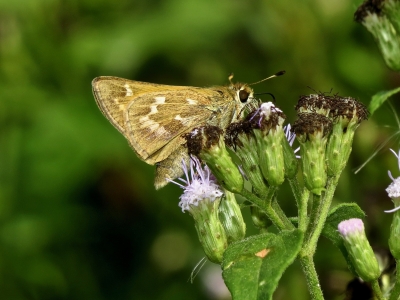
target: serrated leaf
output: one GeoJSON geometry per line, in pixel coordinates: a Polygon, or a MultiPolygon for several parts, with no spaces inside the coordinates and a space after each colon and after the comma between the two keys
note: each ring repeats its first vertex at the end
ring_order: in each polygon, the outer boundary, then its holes
{"type": "Polygon", "coordinates": [[[333,208],[330,212],[328,216],[322,232],[322,235],[329,239],[339,248],[346,260],[349,268],[352,273],[356,275],[354,268],[349,258],[347,250],[343,244],[343,240],[341,236],[338,231],[338,224],[342,221],[347,220],[353,218],[357,218],[361,219],[365,218],[365,214],[363,210],[355,203],[342,203],[333,208]]]}
{"type": "Polygon", "coordinates": [[[224,253],[224,258],[222,263],[223,277],[227,286],[231,293],[234,300],[240,300],[244,299],[249,300],[265,300],[272,299],[272,296],[284,271],[294,260],[300,250],[303,238],[303,234],[300,230],[296,229],[291,231],[284,231],[278,234],[268,233],[250,237],[239,242],[231,244],[224,253]]]}
{"type": "Polygon", "coordinates": [[[381,91],[376,94],[372,97],[371,101],[368,107],[368,109],[371,115],[390,97],[395,94],[399,92],[400,92],[400,87],[397,88],[392,90],[386,91],[381,91]]]}

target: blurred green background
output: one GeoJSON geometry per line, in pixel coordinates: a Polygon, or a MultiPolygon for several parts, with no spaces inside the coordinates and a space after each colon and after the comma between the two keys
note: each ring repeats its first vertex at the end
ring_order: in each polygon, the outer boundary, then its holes
{"type": "MultiPolygon", "coordinates": [[[[177,205],[181,191],[177,186],[170,185],[157,192],[153,186],[154,167],[146,165],[137,158],[122,135],[103,117],[96,105],[91,90],[91,80],[96,76],[109,75],[162,84],[204,86],[228,84],[228,74],[234,72],[236,81],[253,82],[285,69],[287,75],[255,86],[256,92],[272,92],[279,106],[287,114],[289,123],[294,121],[294,107],[299,95],[323,91],[354,97],[367,104],[374,92],[400,86],[400,76],[386,68],[372,37],[363,27],[353,21],[353,14],[360,1],[330,0],[291,1],[287,0],[254,1],[224,0],[117,0],[26,0],[10,1],[0,0],[0,298],[2,299],[230,299],[220,280],[219,267],[208,262],[191,284],[189,280],[192,270],[203,256],[190,215],[182,213],[177,205]]],[[[355,201],[367,212],[367,232],[373,246],[386,247],[391,216],[382,211],[393,207],[384,190],[390,183],[387,170],[398,176],[397,160],[385,147],[357,176],[353,171],[371,155],[378,146],[397,130],[394,116],[386,106],[358,129],[350,162],[342,177],[334,202],[355,201]]],[[[326,299],[343,299],[345,287],[351,276],[338,250],[323,238],[315,259],[326,299]]],[[[276,299],[309,299],[299,264],[295,263],[286,271],[275,295],[276,299]]],[[[289,215],[295,215],[296,208],[288,187],[284,185],[280,191],[280,202],[289,215]]],[[[255,233],[253,226],[248,224],[248,233],[255,233]]],[[[393,142],[387,145],[397,149],[398,145],[393,142]]]]}

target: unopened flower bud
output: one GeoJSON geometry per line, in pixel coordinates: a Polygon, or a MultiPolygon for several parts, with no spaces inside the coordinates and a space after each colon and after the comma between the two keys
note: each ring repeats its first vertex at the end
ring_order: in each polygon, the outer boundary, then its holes
{"type": "Polygon", "coordinates": [[[380,271],[379,265],[374,253],[366,237],[363,223],[361,219],[354,218],[340,222],[338,226],[339,232],[343,238],[344,245],[348,251],[349,257],[359,277],[366,282],[370,282],[379,278],[381,272],[380,271]]]}
{"type": "Polygon", "coordinates": [[[223,193],[221,189],[216,183],[215,179],[206,165],[203,170],[200,161],[193,156],[190,161],[190,176],[185,162],[183,161],[182,165],[186,180],[180,179],[184,184],[174,181],[170,181],[184,189],[184,193],[180,197],[179,205],[183,212],[188,211],[195,221],[195,227],[204,251],[209,260],[215,263],[221,263],[224,252],[228,245],[226,234],[218,215],[218,210],[223,193]]]}
{"type": "Polygon", "coordinates": [[[237,202],[234,194],[226,190],[219,206],[219,218],[225,230],[227,238],[229,244],[233,242],[241,240],[244,238],[246,231],[246,225],[243,219],[240,207],[237,202]]]}
{"type": "Polygon", "coordinates": [[[237,167],[232,160],[225,146],[223,135],[223,130],[215,126],[205,126],[196,128],[190,133],[185,135],[189,154],[197,156],[207,164],[211,170],[213,174],[217,179],[221,186],[234,193],[239,193],[242,191],[244,183],[243,178],[237,167]]]}
{"type": "Polygon", "coordinates": [[[266,103],[262,103],[259,109],[255,110],[246,117],[246,121],[250,123],[257,141],[260,161],[260,167],[263,175],[270,186],[278,186],[283,183],[285,175],[285,166],[283,154],[282,143],[285,138],[285,136],[282,125],[286,117],[280,109],[276,107],[271,101],[266,103]]]}
{"type": "Polygon", "coordinates": [[[235,152],[242,164],[241,166],[247,179],[251,183],[254,190],[257,195],[263,195],[267,194],[268,190],[267,184],[261,172],[259,158],[257,142],[251,128],[250,124],[244,120],[236,123],[232,123],[226,130],[225,141],[229,148],[235,152]]]}
{"type": "Polygon", "coordinates": [[[400,27],[399,22],[399,5],[398,1],[389,0],[385,1],[381,1],[367,0],[358,8],[354,16],[356,21],[360,23],[374,36],[382,55],[388,67],[399,72],[400,68],[400,38],[399,33],[400,27]]]}
{"type": "Polygon", "coordinates": [[[325,154],[327,139],[332,127],[331,121],[326,117],[322,115],[314,113],[300,113],[299,118],[294,124],[292,129],[295,133],[296,137],[300,144],[300,153],[302,160],[302,168],[305,185],[311,192],[317,195],[321,195],[321,192],[325,190],[327,178],[325,159],[325,154]]]}
{"type": "Polygon", "coordinates": [[[327,167],[328,176],[333,176],[341,172],[346,165],[352,149],[352,145],[355,131],[363,120],[366,120],[368,116],[368,111],[364,105],[353,98],[349,97],[340,97],[336,95],[330,98],[330,104],[331,104],[329,116],[333,123],[332,133],[329,137],[326,153],[327,167]]]}

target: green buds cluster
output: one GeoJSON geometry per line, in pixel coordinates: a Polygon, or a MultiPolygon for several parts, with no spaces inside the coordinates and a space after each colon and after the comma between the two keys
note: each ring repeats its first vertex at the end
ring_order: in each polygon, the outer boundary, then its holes
{"type": "Polygon", "coordinates": [[[296,136],[301,145],[301,153],[303,170],[306,186],[310,191],[319,195],[324,189],[326,182],[327,176],[334,176],[340,174],[346,165],[352,149],[352,144],[355,131],[363,120],[368,118],[368,112],[364,105],[353,98],[349,97],[341,97],[337,95],[326,95],[322,93],[305,96],[301,96],[296,107],[299,117],[292,128],[296,136]]]}
{"type": "Polygon", "coordinates": [[[208,165],[212,173],[217,179],[221,186],[234,193],[239,193],[242,191],[244,183],[243,178],[239,171],[238,167],[234,163],[225,146],[224,137],[224,133],[222,129],[216,126],[205,126],[196,128],[190,133],[185,136],[187,142],[188,154],[197,156],[208,165]]]}
{"type": "Polygon", "coordinates": [[[396,0],[382,0],[378,1],[374,0],[366,0],[357,10],[354,16],[356,21],[360,23],[374,36],[382,55],[388,67],[396,71],[400,70],[400,11],[400,3],[396,0]]]}
{"type": "Polygon", "coordinates": [[[381,273],[378,262],[365,234],[364,225],[361,219],[356,218],[343,221],[338,225],[338,229],[343,239],[344,245],[348,251],[349,257],[359,277],[366,282],[370,282],[378,279],[381,273]]]}
{"type": "MultiPolygon", "coordinates": [[[[268,186],[278,186],[282,184],[285,178],[285,166],[283,144],[287,142],[283,128],[283,123],[286,117],[281,110],[276,107],[272,102],[262,103],[259,108],[249,113],[244,120],[230,125],[227,130],[225,141],[230,148],[237,153],[243,164],[242,166],[245,173],[249,180],[252,184],[257,194],[265,195],[268,186]]],[[[295,161],[295,167],[291,169],[297,169],[297,161],[295,161]]],[[[292,149],[292,157],[295,157],[292,149]]]]}

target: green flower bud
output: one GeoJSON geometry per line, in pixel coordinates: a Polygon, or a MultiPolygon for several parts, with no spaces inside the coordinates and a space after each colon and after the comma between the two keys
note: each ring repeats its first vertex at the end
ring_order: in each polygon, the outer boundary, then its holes
{"type": "Polygon", "coordinates": [[[188,211],[195,221],[195,227],[204,251],[209,260],[215,263],[221,263],[224,252],[228,245],[227,237],[223,226],[218,215],[218,210],[223,194],[220,188],[216,183],[207,165],[202,169],[200,161],[193,156],[190,161],[190,166],[191,174],[190,176],[185,162],[182,163],[184,174],[186,174],[186,180],[180,180],[186,185],[173,181],[171,181],[184,189],[184,193],[180,197],[179,205],[183,212],[188,211]]]}
{"type": "Polygon", "coordinates": [[[208,259],[213,262],[218,264],[222,262],[223,254],[228,245],[228,240],[223,226],[218,216],[218,207],[220,203],[220,199],[212,202],[208,199],[201,201],[198,206],[192,206],[190,213],[193,217],[195,221],[195,227],[204,251],[208,259]]]}
{"type": "Polygon", "coordinates": [[[299,118],[294,124],[292,129],[295,133],[300,145],[300,154],[302,162],[302,168],[305,185],[311,192],[317,195],[321,195],[321,192],[325,190],[327,178],[325,159],[325,153],[327,140],[328,136],[332,129],[332,124],[330,120],[322,115],[314,113],[300,113],[299,118]]]}
{"type": "Polygon", "coordinates": [[[354,218],[340,222],[338,226],[339,232],[343,238],[344,245],[348,251],[349,257],[359,277],[366,282],[370,282],[378,279],[381,273],[378,262],[372,249],[366,237],[362,220],[354,218]]]}
{"type": "Polygon", "coordinates": [[[236,123],[232,123],[226,130],[225,141],[229,148],[233,150],[239,158],[242,164],[241,166],[244,172],[246,177],[252,185],[255,193],[261,196],[267,194],[268,190],[267,184],[261,172],[259,158],[257,143],[249,123],[245,121],[241,121],[236,123]]]}
{"type": "Polygon", "coordinates": [[[244,183],[243,178],[237,167],[232,160],[225,146],[223,135],[223,130],[215,126],[205,126],[196,128],[190,133],[185,135],[189,154],[197,156],[206,163],[211,170],[213,174],[217,179],[221,186],[234,193],[239,193],[242,191],[244,183]]]}
{"type": "Polygon", "coordinates": [[[366,0],[357,10],[354,16],[356,21],[360,23],[374,36],[382,55],[388,67],[399,72],[400,68],[400,53],[399,20],[399,4],[394,1],[382,1],[366,0]]]}
{"type": "Polygon", "coordinates": [[[234,194],[226,190],[219,206],[219,218],[222,224],[224,229],[227,236],[228,244],[237,241],[241,240],[244,238],[246,231],[246,225],[243,219],[240,207],[237,202],[234,194]]]}
{"type": "Polygon", "coordinates": [[[355,131],[363,120],[366,120],[368,116],[368,111],[364,105],[353,98],[349,97],[345,98],[336,95],[330,98],[331,107],[329,116],[333,123],[333,129],[328,141],[326,153],[327,167],[328,176],[333,176],[340,173],[346,165],[352,149],[353,138],[355,131]]]}
{"type": "Polygon", "coordinates": [[[285,176],[285,167],[282,144],[283,140],[286,139],[282,125],[286,117],[281,110],[276,107],[272,102],[262,103],[259,109],[251,113],[246,117],[246,121],[250,123],[255,137],[257,141],[261,172],[270,186],[278,186],[283,183],[285,176]]]}

